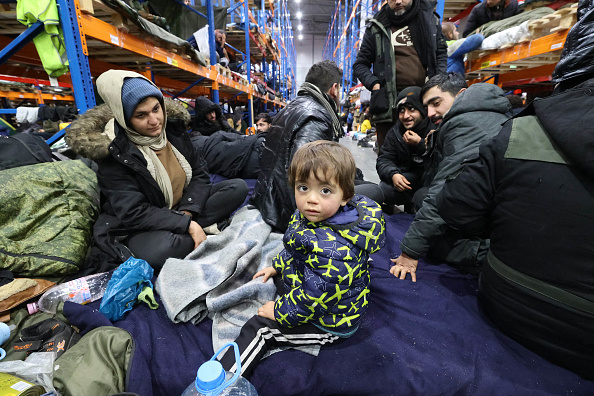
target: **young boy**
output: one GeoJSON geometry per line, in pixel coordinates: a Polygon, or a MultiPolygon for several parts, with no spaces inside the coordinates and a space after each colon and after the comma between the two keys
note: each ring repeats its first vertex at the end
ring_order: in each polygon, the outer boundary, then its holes
{"type": "MultiPolygon", "coordinates": [[[[269,301],[260,308],[257,316],[252,317],[243,327],[237,341],[241,356],[241,374],[248,378],[256,364],[269,349],[280,347],[295,347],[314,344],[325,345],[354,335],[367,308],[370,278],[368,270],[368,256],[383,247],[385,225],[380,206],[366,197],[354,195],[355,162],[349,150],[335,142],[325,141],[316,141],[306,144],[297,150],[289,168],[289,182],[294,190],[297,209],[293,215],[283,239],[285,249],[273,260],[273,265],[255,273],[254,278],[262,277],[264,282],[277,274],[281,275],[285,292],[277,301],[269,301]]],[[[236,372],[233,350],[229,349],[220,361],[227,371],[236,372]]]]}

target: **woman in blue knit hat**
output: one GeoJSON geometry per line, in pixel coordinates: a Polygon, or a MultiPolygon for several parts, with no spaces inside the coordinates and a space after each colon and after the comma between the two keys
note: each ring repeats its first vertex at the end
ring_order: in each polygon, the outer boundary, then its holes
{"type": "Polygon", "coordinates": [[[173,119],[168,123],[164,100],[158,88],[142,75],[132,72],[116,70],[109,70],[97,78],[98,92],[109,107],[114,117],[105,127],[104,132],[112,140],[108,148],[109,154],[99,162],[98,179],[101,192],[104,216],[103,221],[110,231],[107,235],[121,243],[129,250],[128,254],[145,260],[158,272],[168,257],[183,258],[207,238],[203,228],[224,220],[244,202],[248,191],[246,183],[240,179],[233,179],[212,185],[204,160],[192,145],[183,123],[173,119]]]}

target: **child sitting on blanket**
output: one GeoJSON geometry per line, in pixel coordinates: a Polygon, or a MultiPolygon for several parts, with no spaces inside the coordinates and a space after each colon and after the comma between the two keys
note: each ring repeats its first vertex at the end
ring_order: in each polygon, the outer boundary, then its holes
{"type": "MultiPolygon", "coordinates": [[[[368,270],[368,256],[378,251],[384,244],[385,225],[380,206],[374,201],[363,196],[354,196],[355,161],[349,150],[335,142],[325,141],[315,141],[304,145],[295,154],[289,169],[289,183],[293,186],[297,209],[293,215],[283,239],[284,249],[273,259],[273,265],[255,273],[254,278],[262,277],[263,282],[280,273],[285,292],[277,301],[270,301],[260,308],[257,316],[252,317],[243,327],[236,341],[239,347],[241,356],[241,374],[248,378],[256,364],[268,350],[279,347],[296,347],[306,345],[326,345],[351,336],[356,332],[367,309],[370,277],[368,270]]],[[[225,370],[236,372],[234,352],[230,348],[220,360],[225,370]]]]}

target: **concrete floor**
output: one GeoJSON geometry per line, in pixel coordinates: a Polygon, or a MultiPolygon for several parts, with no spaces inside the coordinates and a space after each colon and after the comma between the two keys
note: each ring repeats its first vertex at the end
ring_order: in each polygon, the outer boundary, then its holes
{"type": "Polygon", "coordinates": [[[371,147],[365,147],[357,146],[357,141],[353,140],[351,136],[340,138],[340,143],[348,148],[354,156],[357,167],[361,169],[364,175],[364,179],[377,184],[380,180],[376,170],[376,162],[377,156],[371,147]]]}

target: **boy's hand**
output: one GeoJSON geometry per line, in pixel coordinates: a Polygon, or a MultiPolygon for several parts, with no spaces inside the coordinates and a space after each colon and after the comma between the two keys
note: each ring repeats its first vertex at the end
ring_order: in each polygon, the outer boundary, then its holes
{"type": "Polygon", "coordinates": [[[277,271],[273,268],[275,267],[270,266],[259,271],[253,276],[253,280],[259,277],[263,277],[262,283],[266,282],[269,278],[277,275],[277,271]]]}
{"type": "Polygon", "coordinates": [[[275,302],[273,301],[269,301],[261,307],[260,307],[258,311],[258,315],[267,318],[271,320],[276,321],[274,314],[274,306],[275,302]]]}

